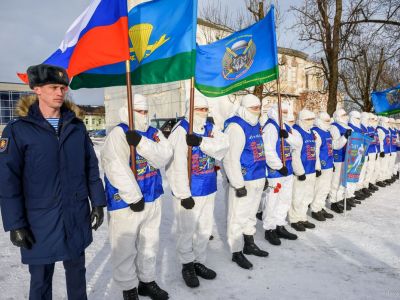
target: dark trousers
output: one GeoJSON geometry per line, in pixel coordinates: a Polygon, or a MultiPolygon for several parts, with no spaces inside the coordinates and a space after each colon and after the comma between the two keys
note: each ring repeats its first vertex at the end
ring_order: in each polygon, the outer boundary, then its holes
{"type": "MultiPolygon", "coordinates": [[[[84,254],[80,257],[72,260],[63,261],[65,272],[67,290],[68,300],[87,300],[86,287],[86,280],[85,275],[86,271],[85,264],[85,257],[84,254]]],[[[55,263],[52,264],[40,265],[29,265],[29,271],[31,275],[29,299],[32,300],[52,300],[52,279],[54,272],[55,263]]]]}

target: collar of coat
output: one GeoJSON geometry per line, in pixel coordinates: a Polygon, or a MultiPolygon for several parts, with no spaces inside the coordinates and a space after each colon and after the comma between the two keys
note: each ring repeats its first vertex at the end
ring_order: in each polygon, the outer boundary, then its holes
{"type": "MultiPolygon", "coordinates": [[[[44,119],[40,111],[39,106],[38,99],[37,95],[28,95],[20,98],[21,99],[17,102],[16,109],[16,113],[20,118],[27,119],[43,120],[44,119]]],[[[69,100],[65,100],[61,108],[61,117],[65,123],[65,121],[69,121],[75,118],[82,120],[84,117],[84,113],[79,108],[76,104],[69,100]]]]}

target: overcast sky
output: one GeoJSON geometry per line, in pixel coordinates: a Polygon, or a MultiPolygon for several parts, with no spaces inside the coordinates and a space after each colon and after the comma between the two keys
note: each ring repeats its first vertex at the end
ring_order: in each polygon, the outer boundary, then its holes
{"type": "MultiPolygon", "coordinates": [[[[25,71],[28,66],[43,62],[46,58],[56,50],[64,36],[65,32],[72,23],[89,4],[91,0],[41,0],[37,1],[31,0],[0,0],[0,82],[20,82],[15,73],[25,71]]],[[[298,5],[299,0],[284,0],[279,2],[280,8],[284,15],[284,21],[279,33],[279,46],[294,48],[299,50],[303,50],[298,41],[296,32],[289,30],[294,21],[294,15],[288,11],[291,5],[298,5]]],[[[75,102],[81,104],[103,104],[103,89],[83,89],[76,91],[72,91],[72,96],[75,102]]],[[[237,10],[245,9],[244,0],[221,0],[223,4],[227,4],[237,10]]],[[[208,0],[199,0],[200,7],[208,0]]]]}

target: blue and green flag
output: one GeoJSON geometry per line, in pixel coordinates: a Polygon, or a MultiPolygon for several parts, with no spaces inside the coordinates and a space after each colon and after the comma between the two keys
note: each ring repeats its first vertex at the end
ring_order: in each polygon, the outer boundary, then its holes
{"type": "Polygon", "coordinates": [[[372,92],[371,97],[375,112],[379,115],[389,115],[396,114],[400,112],[400,83],[398,86],[382,91],[378,91],[372,92]]]}
{"type": "Polygon", "coordinates": [[[201,46],[197,46],[196,68],[195,77],[196,87],[200,92],[209,97],[216,97],[229,94],[250,87],[272,81],[277,79],[279,74],[278,65],[278,58],[275,25],[274,8],[272,5],[264,19],[245,29],[235,33],[223,39],[208,45],[201,46]]]}
{"type": "MultiPolygon", "coordinates": [[[[164,83],[168,82],[188,79],[194,76],[196,43],[197,9],[197,0],[155,0],[143,3],[131,9],[128,15],[131,73],[132,85],[164,83]]],[[[72,78],[71,89],[104,87],[126,85],[126,66],[123,62],[89,70],[72,78]]]]}

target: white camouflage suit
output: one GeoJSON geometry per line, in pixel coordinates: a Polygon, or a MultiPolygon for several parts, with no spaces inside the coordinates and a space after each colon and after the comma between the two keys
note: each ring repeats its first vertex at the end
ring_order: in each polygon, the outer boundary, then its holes
{"type": "MultiPolygon", "coordinates": [[[[113,268],[113,278],[117,286],[123,290],[129,290],[138,286],[138,280],[145,282],[154,281],[156,276],[156,259],[159,243],[159,229],[161,217],[161,197],[152,202],[146,202],[144,210],[140,212],[133,212],[130,207],[109,211],[109,236],[111,244],[111,257],[113,268]]],[[[129,165],[130,157],[130,148],[126,140],[125,133],[121,127],[115,126],[108,135],[101,153],[102,164],[106,175],[111,184],[118,189],[121,199],[128,204],[136,203],[142,199],[142,193],[129,165]]],[[[150,165],[157,169],[163,168],[173,155],[172,147],[159,130],[158,135],[159,142],[155,142],[143,136],[135,150],[150,163],[150,165]]],[[[149,122],[148,117],[134,111],[135,129],[146,132],[149,122]]],[[[140,95],[135,95],[135,110],[148,110],[147,99],[140,95]]],[[[128,109],[124,105],[119,112],[121,123],[128,124],[128,109]]]]}
{"type": "MultiPolygon", "coordinates": [[[[246,137],[241,127],[235,123],[231,123],[224,132],[228,135],[230,147],[228,152],[223,160],[223,165],[229,181],[228,213],[227,226],[227,238],[231,253],[239,252],[243,250],[244,244],[243,235],[254,235],[256,231],[256,216],[260,203],[263,190],[265,183],[265,178],[261,178],[256,180],[245,181],[242,174],[240,159],[246,142],[246,137]],[[236,190],[243,187],[247,189],[247,196],[240,198],[236,197],[236,190]]],[[[252,95],[247,95],[242,99],[242,104],[238,109],[236,114],[245,121],[254,127],[259,121],[259,115],[255,115],[250,112],[249,108],[253,106],[260,105],[259,99],[252,95]]]]}
{"type": "MultiPolygon", "coordinates": [[[[174,206],[177,229],[177,252],[179,260],[183,265],[192,262],[198,262],[204,264],[206,259],[206,251],[210,235],[212,234],[213,222],[214,203],[216,192],[205,196],[192,196],[191,190],[189,186],[188,169],[187,163],[188,155],[188,147],[186,141],[186,130],[177,123],[168,139],[173,147],[174,151],[173,160],[167,165],[166,172],[174,197],[174,206]],[[181,200],[192,197],[195,203],[193,209],[186,209],[181,204],[181,200]]],[[[207,155],[217,160],[222,160],[229,147],[228,137],[214,126],[210,137],[203,137],[200,146],[201,151],[207,155]]],[[[199,134],[204,134],[204,128],[207,118],[207,113],[202,113],[194,112],[193,132],[199,134]]],[[[207,100],[201,96],[195,96],[194,108],[208,108],[207,100]]]]}
{"type": "MultiPolygon", "coordinates": [[[[383,181],[391,178],[392,174],[391,170],[389,169],[390,163],[390,154],[386,152],[384,157],[379,156],[378,161],[378,166],[379,174],[377,180],[379,181],[383,181]]],[[[380,153],[384,152],[384,143],[385,135],[384,131],[380,128],[377,129],[379,138],[380,146],[380,153]]],[[[379,125],[387,130],[389,130],[388,121],[390,120],[386,117],[379,117],[379,125]]],[[[389,135],[390,137],[390,132],[389,135]]]]}
{"type": "MultiPolygon", "coordinates": [[[[307,217],[308,205],[311,204],[314,198],[316,176],[316,172],[308,174],[306,173],[301,156],[302,154],[303,138],[298,130],[294,129],[293,134],[296,138],[300,140],[299,144],[293,147],[292,156],[292,164],[295,177],[293,181],[293,197],[292,204],[289,210],[289,222],[292,223],[303,222],[307,221],[307,217]],[[306,174],[306,179],[303,181],[299,181],[298,176],[306,174]]],[[[315,114],[308,110],[304,109],[299,112],[298,121],[298,126],[309,134],[310,132],[315,120],[315,114]]],[[[315,169],[321,170],[319,156],[315,154],[315,169]]]]}

